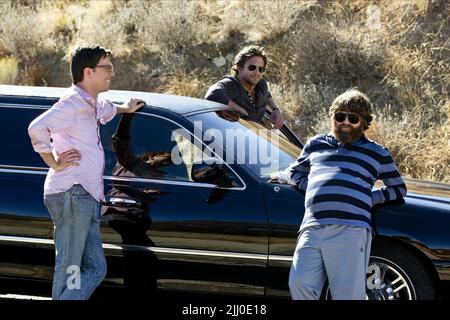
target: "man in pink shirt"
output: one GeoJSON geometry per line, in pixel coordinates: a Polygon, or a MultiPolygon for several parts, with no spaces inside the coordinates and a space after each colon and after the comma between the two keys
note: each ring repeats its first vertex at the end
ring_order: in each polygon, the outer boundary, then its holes
{"type": "Polygon", "coordinates": [[[59,300],[88,299],[106,275],[106,262],[102,246],[99,225],[100,220],[99,201],[104,199],[103,183],[104,155],[99,132],[99,124],[106,124],[118,113],[132,113],[145,104],[143,100],[133,99],[122,105],[115,105],[108,101],[98,99],[98,94],[109,90],[111,80],[114,75],[114,69],[111,60],[111,51],[99,46],[86,46],[76,48],[71,57],[71,72],[73,84],[57,103],[30,123],[28,130],[34,150],[40,154],[44,161],[50,168],[47,175],[44,187],[44,202],[54,223],[55,261],[55,269],[52,290],[52,299],[59,300]]]}

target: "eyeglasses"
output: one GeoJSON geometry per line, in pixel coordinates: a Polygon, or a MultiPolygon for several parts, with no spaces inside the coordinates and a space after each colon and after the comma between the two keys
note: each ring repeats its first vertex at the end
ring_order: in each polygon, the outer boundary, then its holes
{"type": "Polygon", "coordinates": [[[346,118],[348,118],[348,121],[352,124],[356,124],[360,122],[360,118],[357,114],[353,113],[336,112],[334,115],[334,119],[335,121],[340,123],[345,121],[346,118]]]}
{"type": "Polygon", "coordinates": [[[95,65],[97,66],[93,67],[93,69],[96,68],[103,68],[107,70],[107,71],[111,73],[112,71],[113,73],[114,69],[113,65],[109,64],[105,64],[107,65],[95,65]]]}
{"type": "Polygon", "coordinates": [[[260,73],[264,73],[265,71],[265,67],[253,65],[254,64],[248,66],[248,68],[249,71],[255,71],[257,68],[260,73]]]}

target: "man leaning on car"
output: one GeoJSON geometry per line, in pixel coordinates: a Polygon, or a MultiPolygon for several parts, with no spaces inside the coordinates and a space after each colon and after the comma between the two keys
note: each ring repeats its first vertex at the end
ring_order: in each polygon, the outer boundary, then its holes
{"type": "Polygon", "coordinates": [[[106,124],[118,113],[132,113],[145,104],[143,100],[131,99],[125,104],[119,106],[98,98],[99,93],[109,90],[110,82],[114,75],[114,69],[111,60],[112,53],[108,49],[98,46],[82,46],[75,49],[71,56],[71,73],[73,84],[53,106],[30,123],[28,130],[34,150],[39,153],[46,164],[50,167],[44,185],[44,203],[48,210],[54,224],[55,264],[52,291],[52,300],[69,300],[88,299],[106,275],[106,262],[100,237],[99,222],[100,216],[99,201],[104,199],[103,184],[104,155],[99,133],[99,123],[106,124]]]}
{"type": "Polygon", "coordinates": [[[289,286],[292,298],[296,300],[315,300],[320,298],[326,278],[328,278],[332,298],[336,300],[364,300],[366,296],[366,272],[370,256],[371,236],[371,209],[373,205],[402,198],[406,195],[406,187],[389,151],[377,143],[366,138],[364,134],[372,120],[372,104],[366,95],[355,89],[350,89],[335,99],[330,109],[332,133],[318,135],[308,140],[303,149],[302,153],[290,169],[291,179],[300,190],[306,191],[305,202],[305,213],[300,229],[289,277],[289,286]],[[382,180],[386,186],[379,190],[371,190],[377,179],[382,180]]]}
{"type": "MultiPolygon", "coordinates": [[[[225,104],[242,114],[244,119],[251,121],[260,122],[263,118],[266,110],[272,110],[271,121],[277,129],[281,128],[284,123],[284,118],[280,109],[276,106],[268,89],[267,82],[262,77],[266,69],[268,60],[262,47],[252,45],[245,47],[235,56],[231,70],[232,76],[226,76],[221,79],[210,87],[205,95],[205,99],[225,104]]],[[[231,117],[227,120],[233,120],[233,115],[228,115],[224,118],[231,117]]],[[[222,112],[218,115],[227,114],[222,112]]],[[[240,119],[235,117],[234,121],[240,119]]]]}

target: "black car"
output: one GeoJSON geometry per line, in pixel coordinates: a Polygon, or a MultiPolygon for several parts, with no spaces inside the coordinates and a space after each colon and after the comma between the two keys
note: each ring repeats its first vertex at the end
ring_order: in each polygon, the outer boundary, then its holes
{"type": "MultiPolygon", "coordinates": [[[[160,292],[188,292],[289,298],[288,277],[299,226],[304,213],[304,194],[291,185],[274,182],[271,176],[289,166],[301,152],[302,144],[288,127],[272,131],[267,117],[260,124],[234,118],[229,107],[209,101],[179,96],[112,90],[103,95],[119,104],[133,97],[145,99],[147,105],[134,114],[118,116],[100,130],[106,161],[104,176],[106,200],[103,204],[101,231],[108,264],[108,273],[100,288],[122,288],[132,296],[137,293],[140,298],[160,292]]],[[[0,86],[0,120],[3,139],[0,160],[0,278],[11,281],[51,283],[54,264],[53,225],[43,202],[43,188],[47,167],[32,147],[26,130],[30,122],[56,102],[65,89],[45,87],[0,86]]],[[[367,295],[369,299],[435,299],[444,294],[450,279],[450,190],[449,185],[406,180],[409,192],[405,200],[378,206],[373,210],[374,231],[375,235],[367,278],[367,295]]],[[[330,298],[326,287],[322,297],[330,298]]]]}

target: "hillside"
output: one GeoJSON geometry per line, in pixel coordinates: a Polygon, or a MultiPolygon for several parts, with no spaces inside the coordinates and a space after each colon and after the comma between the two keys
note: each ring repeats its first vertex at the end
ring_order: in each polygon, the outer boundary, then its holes
{"type": "Polygon", "coordinates": [[[311,1],[274,0],[270,1],[107,1],[72,1],[0,0],[0,10],[4,13],[0,22],[0,83],[48,86],[70,86],[67,53],[79,43],[100,43],[113,51],[116,74],[111,88],[149,91],[203,97],[208,87],[219,78],[229,72],[231,59],[246,44],[256,44],[264,46],[270,58],[266,78],[275,101],[281,106],[288,122],[303,140],[319,132],[328,131],[329,119],[326,112],[333,99],[347,88],[356,86],[369,95],[376,106],[376,116],[368,135],[389,148],[401,172],[407,177],[446,182],[450,182],[450,39],[450,2],[445,0],[398,0],[384,1],[354,0],[330,1],[321,0],[311,1]]]}

